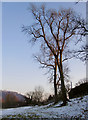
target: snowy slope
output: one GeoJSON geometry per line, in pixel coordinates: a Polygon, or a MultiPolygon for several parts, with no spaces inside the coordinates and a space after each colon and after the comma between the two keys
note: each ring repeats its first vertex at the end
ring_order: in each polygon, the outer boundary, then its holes
{"type": "MultiPolygon", "coordinates": [[[[84,118],[86,120],[88,119],[88,95],[86,97],[85,95],[82,99],[81,97],[73,99],[70,99],[70,102],[68,102],[67,106],[60,107],[60,104],[62,103],[58,103],[57,105],[48,104],[50,105],[40,106],[35,106],[21,107],[17,108],[5,109],[2,110],[2,117],[5,118],[13,118],[11,117],[17,118],[21,118],[19,117],[24,118],[84,118]]],[[[1,113],[1,109],[0,111],[1,113]]]]}

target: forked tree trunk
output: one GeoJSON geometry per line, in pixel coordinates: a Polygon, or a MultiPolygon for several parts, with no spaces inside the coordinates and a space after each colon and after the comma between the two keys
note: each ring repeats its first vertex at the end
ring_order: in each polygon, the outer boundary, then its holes
{"type": "Polygon", "coordinates": [[[66,105],[67,101],[66,88],[65,89],[64,77],[63,72],[62,59],[62,51],[60,51],[60,60],[58,62],[58,57],[56,58],[59,71],[60,75],[61,83],[61,89],[62,95],[63,105],[66,105]]]}

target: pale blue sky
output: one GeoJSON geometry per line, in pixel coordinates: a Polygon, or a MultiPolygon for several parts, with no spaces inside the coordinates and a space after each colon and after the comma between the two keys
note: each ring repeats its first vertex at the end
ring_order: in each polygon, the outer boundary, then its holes
{"type": "MultiPolygon", "coordinates": [[[[47,76],[44,75],[44,70],[39,69],[39,64],[33,60],[35,59],[32,58],[32,54],[36,52],[38,48],[38,45],[32,46],[28,43],[29,37],[24,34],[21,30],[22,25],[31,25],[33,22],[34,21],[32,16],[27,9],[28,8],[30,3],[24,2],[12,2],[14,3],[8,2],[3,2],[2,5],[2,62],[3,60],[2,69],[2,73],[3,71],[2,78],[2,89],[5,90],[10,90],[19,92],[24,94],[25,93],[34,89],[34,87],[39,85],[43,86],[47,93],[52,91],[52,85],[49,84],[47,80],[47,76]]],[[[73,82],[74,85],[79,79],[86,77],[86,71],[84,63],[83,63],[79,60],[71,60],[69,66],[71,71],[70,74],[71,79],[73,82]]],[[[84,17],[85,17],[86,13],[86,10],[85,3],[80,3],[76,5],[73,4],[75,3],[63,3],[65,2],[60,3],[56,3],[52,2],[54,3],[45,3],[47,8],[53,8],[57,9],[66,7],[67,8],[71,7],[72,8],[73,8],[84,17]]],[[[35,3],[37,6],[41,4],[42,3],[35,3]]]]}

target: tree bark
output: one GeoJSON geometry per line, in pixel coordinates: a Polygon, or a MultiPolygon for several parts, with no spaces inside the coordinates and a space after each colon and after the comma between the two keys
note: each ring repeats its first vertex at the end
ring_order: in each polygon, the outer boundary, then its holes
{"type": "Polygon", "coordinates": [[[64,77],[63,72],[62,59],[62,51],[60,49],[60,60],[58,60],[58,55],[56,58],[59,71],[60,75],[61,83],[61,89],[62,95],[63,105],[66,105],[67,101],[66,88],[65,89],[64,77]]]}
{"type": "Polygon", "coordinates": [[[57,76],[57,63],[55,58],[55,62],[54,73],[54,89],[55,101],[55,105],[58,101],[57,96],[57,86],[56,82],[57,76]]]}
{"type": "Polygon", "coordinates": [[[62,97],[63,101],[63,105],[66,105],[67,101],[66,88],[65,89],[64,79],[63,72],[60,71],[61,84],[62,97]]]}

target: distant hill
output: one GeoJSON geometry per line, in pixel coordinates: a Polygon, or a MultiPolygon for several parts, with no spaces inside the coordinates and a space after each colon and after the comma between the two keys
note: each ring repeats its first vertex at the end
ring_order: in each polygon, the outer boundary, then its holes
{"type": "Polygon", "coordinates": [[[2,99],[2,102],[4,102],[6,98],[7,95],[11,95],[12,97],[16,97],[17,102],[18,101],[20,101],[24,102],[25,100],[25,96],[23,96],[23,95],[16,92],[8,91],[0,91],[0,103],[2,99]]]}
{"type": "Polygon", "coordinates": [[[15,106],[19,106],[20,102],[21,104],[25,103],[26,99],[26,96],[23,95],[16,92],[8,91],[0,91],[0,102],[2,105],[3,106],[9,106],[7,107],[12,106],[12,108],[15,104],[15,106]]]}

